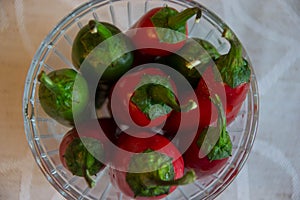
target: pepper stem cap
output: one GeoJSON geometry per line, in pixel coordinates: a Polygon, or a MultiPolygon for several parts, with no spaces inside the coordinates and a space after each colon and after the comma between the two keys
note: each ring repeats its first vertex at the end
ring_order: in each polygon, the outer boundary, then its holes
{"type": "Polygon", "coordinates": [[[201,9],[197,7],[192,7],[194,8],[188,8],[174,15],[169,17],[168,21],[168,25],[171,29],[176,30],[180,27],[185,25],[188,20],[193,16],[196,15],[195,22],[198,23],[202,15],[202,13],[201,9]]]}
{"type": "Polygon", "coordinates": [[[93,34],[97,34],[101,35],[104,39],[110,38],[112,35],[111,31],[107,28],[101,23],[95,20],[90,20],[89,23],[90,32],[93,34]]]}

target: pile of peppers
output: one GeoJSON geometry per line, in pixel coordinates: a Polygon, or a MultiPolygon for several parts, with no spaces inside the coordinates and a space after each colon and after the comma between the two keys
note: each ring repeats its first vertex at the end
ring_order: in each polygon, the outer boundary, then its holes
{"type": "Polygon", "coordinates": [[[71,54],[74,69],[61,69],[47,72],[43,71],[38,76],[39,85],[38,90],[40,104],[46,114],[55,121],[70,128],[60,142],[59,155],[63,166],[73,175],[83,177],[90,188],[96,185],[95,176],[107,166],[113,185],[128,197],[139,199],[160,199],[170,194],[180,185],[190,184],[223,168],[232,153],[232,144],[230,134],[226,129],[227,125],[234,121],[247,95],[251,78],[251,71],[239,40],[229,28],[225,27],[222,36],[231,46],[226,54],[220,54],[213,44],[203,38],[189,37],[187,20],[201,21],[201,9],[197,7],[188,8],[180,12],[168,6],[154,8],[143,15],[127,31],[121,31],[117,26],[105,21],[91,20],[81,28],[74,39],[71,54]]]}

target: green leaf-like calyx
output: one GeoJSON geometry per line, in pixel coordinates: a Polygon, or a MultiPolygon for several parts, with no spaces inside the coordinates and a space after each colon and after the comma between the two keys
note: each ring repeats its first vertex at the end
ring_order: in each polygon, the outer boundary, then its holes
{"type": "Polygon", "coordinates": [[[104,156],[103,147],[101,143],[97,140],[92,138],[87,138],[81,137],[83,138],[76,138],[70,143],[65,152],[64,156],[68,169],[75,175],[84,177],[89,186],[89,187],[93,187],[95,183],[91,176],[97,174],[104,165],[100,160],[103,160],[104,156]]]}
{"type": "Polygon", "coordinates": [[[173,110],[171,109],[179,110],[180,108],[176,100],[175,94],[174,94],[168,77],[164,77],[159,75],[143,75],[141,81],[134,92],[132,98],[131,96],[131,101],[151,120],[169,113],[173,110]]]}
{"type": "Polygon", "coordinates": [[[211,98],[211,100],[217,108],[219,117],[218,115],[217,127],[209,127],[203,130],[199,137],[197,141],[197,144],[203,154],[207,155],[207,156],[210,161],[223,159],[231,156],[232,150],[232,144],[231,139],[227,130],[226,129],[226,118],[220,98],[216,94],[216,96],[211,98]]]}
{"type": "Polygon", "coordinates": [[[164,194],[168,194],[169,192],[170,186],[162,186],[156,183],[162,181],[169,181],[174,179],[174,170],[171,158],[166,155],[160,153],[149,149],[142,153],[132,156],[129,166],[129,171],[126,175],[126,180],[128,184],[134,193],[135,196],[147,196],[149,197],[154,196],[158,196],[164,194]],[[141,173],[134,173],[135,171],[141,173]]]}
{"type": "Polygon", "coordinates": [[[243,51],[241,43],[231,31],[230,29],[226,28],[225,28],[223,33],[223,37],[227,39],[229,42],[231,46],[229,52],[226,54],[221,56],[216,60],[216,64],[221,75],[222,81],[228,85],[232,88],[235,88],[241,84],[246,83],[250,81],[251,70],[246,59],[243,56],[243,51]]]}

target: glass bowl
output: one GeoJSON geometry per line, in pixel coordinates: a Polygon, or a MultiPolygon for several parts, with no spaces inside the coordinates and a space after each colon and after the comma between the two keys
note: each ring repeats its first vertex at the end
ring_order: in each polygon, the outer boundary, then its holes
{"type": "MultiPolygon", "coordinates": [[[[200,4],[194,1],[170,0],[101,0],[88,2],[79,7],[69,14],[61,21],[57,25],[46,37],[35,54],[28,72],[25,85],[23,101],[23,110],[25,130],[27,139],[35,160],[49,182],[67,199],[126,199],[128,198],[115,188],[110,181],[107,167],[97,175],[96,186],[92,188],[88,187],[83,178],[74,176],[67,170],[63,166],[60,161],[58,147],[64,135],[70,128],[57,123],[44,112],[39,102],[38,93],[39,82],[37,80],[38,74],[42,71],[49,72],[56,69],[65,68],[74,68],[71,59],[71,50],[73,41],[77,33],[90,19],[94,19],[109,22],[119,27],[122,31],[126,31],[141,15],[150,9],[155,7],[162,6],[166,4],[179,10],[183,10],[184,8],[197,6],[202,9],[202,17],[199,24],[194,24],[193,20],[188,20],[189,34],[190,37],[195,36],[209,41],[217,48],[220,53],[228,51],[228,45],[221,36],[222,30],[227,25],[213,13],[208,10],[200,4]]],[[[245,51],[245,55],[252,69],[250,89],[246,98],[237,117],[227,128],[230,134],[233,145],[233,151],[231,156],[224,167],[217,172],[191,184],[179,187],[172,193],[165,198],[168,199],[213,199],[225,189],[234,179],[247,159],[254,141],[257,127],[259,104],[258,93],[256,79],[251,63],[245,51]]]]}

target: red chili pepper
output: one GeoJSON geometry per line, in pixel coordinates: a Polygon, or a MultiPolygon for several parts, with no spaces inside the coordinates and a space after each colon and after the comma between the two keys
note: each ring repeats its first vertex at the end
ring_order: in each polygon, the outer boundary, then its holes
{"type": "Polygon", "coordinates": [[[234,88],[231,87],[226,84],[224,85],[226,94],[226,105],[227,103],[226,110],[226,114],[227,124],[229,124],[235,119],[239,112],[244,101],[245,100],[249,90],[250,84],[248,83],[244,83],[234,88]]]}
{"type": "Polygon", "coordinates": [[[160,125],[165,121],[172,109],[180,109],[176,101],[176,88],[173,82],[163,71],[158,68],[135,68],[134,70],[122,76],[113,88],[110,98],[110,108],[112,111],[113,116],[119,123],[131,126],[136,124],[139,126],[147,126],[151,127],[160,125]]]}
{"type": "MultiPolygon", "coordinates": [[[[216,172],[222,168],[226,163],[229,157],[223,159],[217,160],[211,160],[206,156],[200,157],[199,159],[199,146],[198,146],[196,141],[194,141],[188,149],[183,155],[185,164],[187,168],[189,168],[194,169],[198,177],[200,178],[216,172]]],[[[199,139],[199,135],[206,131],[205,129],[201,128],[197,135],[199,139]]]]}
{"type": "Polygon", "coordinates": [[[134,136],[123,133],[120,135],[118,146],[125,151],[116,152],[115,158],[118,168],[110,168],[110,176],[113,184],[119,188],[121,192],[130,197],[138,199],[161,199],[175,190],[178,185],[188,184],[192,182],[196,179],[194,171],[188,171],[184,176],[184,163],[181,154],[173,144],[169,140],[162,136],[157,134],[154,135],[148,132],[140,132],[134,136]]]}
{"type": "Polygon", "coordinates": [[[226,55],[221,55],[215,62],[216,66],[216,70],[212,68],[208,68],[204,74],[205,79],[202,78],[199,82],[197,89],[197,93],[205,96],[209,96],[212,94],[218,94],[225,93],[226,97],[223,102],[226,100],[226,111],[227,124],[229,124],[234,120],[238,113],[244,101],[249,90],[250,84],[249,84],[251,77],[251,70],[246,60],[243,56],[243,51],[242,47],[240,43],[233,33],[228,29],[224,29],[223,36],[225,38],[228,40],[231,46],[229,51],[226,55]],[[206,81],[212,81],[211,86],[207,87],[206,81]]]}
{"type": "Polygon", "coordinates": [[[132,32],[128,33],[132,35],[132,40],[136,48],[143,53],[147,55],[160,56],[167,55],[180,49],[184,44],[188,34],[186,21],[196,14],[196,21],[200,21],[199,20],[201,16],[201,9],[196,7],[192,8],[188,8],[181,12],[179,12],[175,9],[167,6],[163,7],[158,7],[151,10],[144,14],[131,28],[132,32]]]}
{"type": "Polygon", "coordinates": [[[107,154],[107,147],[111,142],[116,144],[118,128],[112,118],[102,118],[97,120],[91,120],[81,124],[77,124],[77,130],[75,127],[66,133],[60,143],[59,150],[59,154],[62,165],[75,175],[84,177],[89,186],[89,187],[93,187],[95,183],[92,176],[96,174],[105,166],[104,162],[106,158],[107,154]]]}
{"type": "Polygon", "coordinates": [[[191,168],[195,170],[198,176],[201,177],[214,173],[223,167],[228,159],[231,155],[232,149],[232,145],[230,136],[226,129],[226,119],[223,107],[220,99],[217,95],[211,99],[218,110],[218,117],[217,126],[200,127],[193,142],[187,150],[183,155],[185,164],[187,168],[191,168]]]}
{"type": "Polygon", "coordinates": [[[236,37],[231,31],[230,29],[225,29],[223,33],[223,37],[227,39],[230,43],[231,47],[228,53],[219,57],[216,61],[216,64],[220,72],[225,89],[226,95],[226,116],[229,123],[234,120],[240,109],[244,101],[249,90],[250,84],[251,74],[251,70],[246,59],[243,56],[243,52],[242,45],[236,37]]]}

